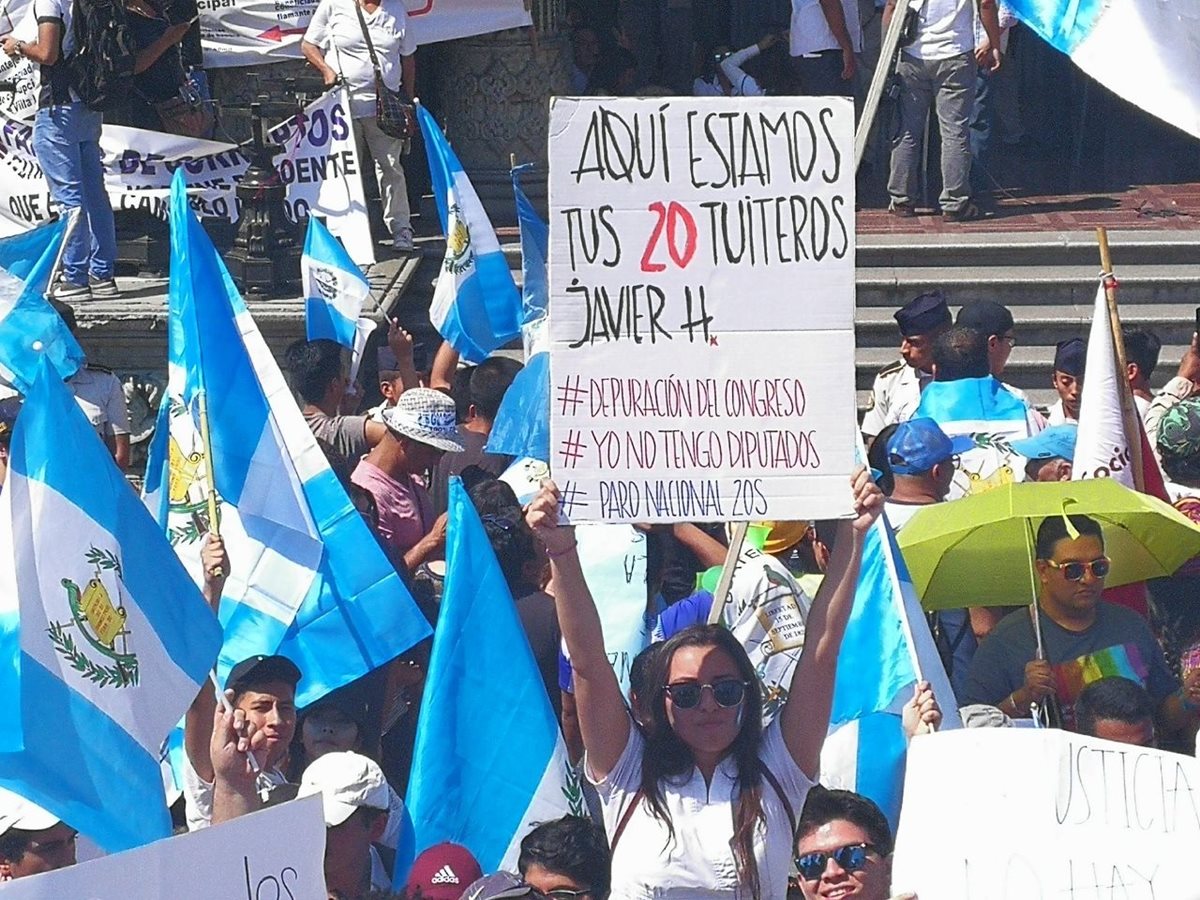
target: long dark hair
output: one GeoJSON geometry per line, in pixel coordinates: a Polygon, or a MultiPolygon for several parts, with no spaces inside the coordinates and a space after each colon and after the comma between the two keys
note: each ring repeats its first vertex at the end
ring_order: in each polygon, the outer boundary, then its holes
{"type": "Polygon", "coordinates": [[[661,786],[663,780],[688,776],[695,764],[691,749],[678,737],[667,717],[664,687],[669,676],[671,663],[676,651],[683,647],[716,647],[727,653],[737,666],[740,678],[748,684],[742,707],[738,733],[728,751],[736,766],[738,791],[735,800],[733,849],[739,882],[750,889],[755,900],[760,897],[760,882],[754,851],[754,830],[757,823],[765,821],[762,805],[762,767],[759,756],[762,737],[762,697],[758,677],[743,647],[726,628],[716,625],[694,625],[674,634],[651,659],[646,678],[648,696],[643,700],[648,719],[645,735],[646,746],[642,761],[641,790],[653,816],[667,825],[670,843],[675,839],[674,826],[666,807],[661,786]]]}

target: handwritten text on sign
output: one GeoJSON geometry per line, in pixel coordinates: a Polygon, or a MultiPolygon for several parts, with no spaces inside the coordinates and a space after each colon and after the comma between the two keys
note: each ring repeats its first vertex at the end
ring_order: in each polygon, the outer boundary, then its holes
{"type": "Polygon", "coordinates": [[[5,884],[3,891],[4,900],[62,900],[67,897],[94,900],[205,900],[322,900],[327,897],[323,867],[326,832],[320,798],[310,797],[273,807],[220,825],[154,843],[144,847],[5,884]]]}
{"type": "Polygon", "coordinates": [[[1152,749],[1099,740],[1057,730],[983,729],[947,732],[915,739],[909,752],[903,806],[893,870],[893,893],[915,891],[922,900],[1187,900],[1200,897],[1194,870],[1195,847],[1200,835],[1200,766],[1194,758],[1152,749]],[[947,786],[971,785],[967,799],[947,786]]]}
{"type": "Polygon", "coordinates": [[[587,99],[557,99],[552,103],[550,147],[552,470],[564,494],[564,511],[576,521],[651,521],[825,518],[848,514],[854,424],[854,233],[853,110],[849,101],[827,98],[587,99]]]}

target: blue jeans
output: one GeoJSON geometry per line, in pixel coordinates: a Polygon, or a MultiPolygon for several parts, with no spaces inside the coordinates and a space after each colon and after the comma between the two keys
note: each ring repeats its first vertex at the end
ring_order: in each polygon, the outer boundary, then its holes
{"type": "Polygon", "coordinates": [[[116,240],[114,218],[104,183],[99,142],[102,116],[79,102],[39,109],[34,123],[33,148],[49,184],[51,196],[64,213],[72,209],[81,208],[80,218],[66,246],[63,261],[63,280],[76,285],[87,285],[89,272],[97,279],[112,279],[116,254],[116,240]]]}

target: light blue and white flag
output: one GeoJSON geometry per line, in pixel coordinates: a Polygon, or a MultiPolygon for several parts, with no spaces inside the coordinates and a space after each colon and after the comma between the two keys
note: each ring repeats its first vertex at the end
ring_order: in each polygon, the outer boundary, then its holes
{"type": "Polygon", "coordinates": [[[112,853],[170,836],[171,830],[158,763],[160,744],[200,691],[221,647],[220,627],[151,516],[143,508],[48,359],[40,365],[13,434],[8,477],[0,499],[0,784],[50,811],[112,853]]]}
{"type": "Polygon", "coordinates": [[[1068,55],[1079,68],[1122,98],[1200,139],[1200,17],[1195,2],[1182,0],[1004,0],[1022,21],[1058,50],[1068,55]]]}
{"type": "Polygon", "coordinates": [[[222,680],[235,663],[257,653],[280,653],[292,659],[303,671],[297,699],[301,706],[391,660],[430,633],[427,622],[352,504],[313,437],[268,347],[213,246],[188,207],[181,178],[172,185],[171,212],[172,252],[169,328],[169,381],[147,470],[145,499],[196,580],[201,581],[199,554],[207,524],[208,477],[197,413],[201,391],[207,399],[221,533],[232,564],[219,613],[225,636],[218,669],[222,680]]]}
{"type": "Polygon", "coordinates": [[[829,731],[821,758],[821,781],[825,786],[853,790],[871,798],[883,809],[894,827],[898,820],[903,783],[906,743],[899,712],[911,698],[917,680],[929,681],[943,713],[942,729],[962,727],[955,697],[885,513],[866,535],[852,613],[840,648],[829,731]]]}
{"type": "Polygon", "coordinates": [[[1026,403],[993,376],[968,378],[944,382],[934,381],[922,391],[920,404],[912,417],[932,417],[948,437],[970,436],[977,445],[956,458],[956,472],[947,499],[984,492],[1001,484],[1024,481],[1024,464],[1022,458],[1012,450],[1010,441],[1027,437],[1040,429],[1040,424],[1026,403]]]}
{"type": "Polygon", "coordinates": [[[319,218],[309,215],[306,239],[301,261],[301,277],[306,306],[306,335],[308,340],[330,339],[349,349],[354,349],[358,322],[365,303],[370,297],[369,283],[342,245],[329,231],[319,218]]]}
{"type": "Polygon", "coordinates": [[[489,452],[549,462],[549,421],[550,399],[547,260],[548,248],[548,231],[519,185],[518,174],[529,166],[523,166],[513,170],[513,184],[520,227],[523,277],[522,301],[524,310],[522,327],[526,362],[506,392],[494,420],[487,446],[489,452]]]}
{"type": "Polygon", "coordinates": [[[522,289],[523,325],[528,326],[545,317],[548,312],[549,296],[548,271],[547,267],[549,234],[547,224],[543,222],[529,199],[520,186],[519,176],[533,167],[533,163],[515,167],[511,173],[520,234],[523,282],[522,289]]]}
{"type": "Polygon", "coordinates": [[[45,298],[45,293],[70,220],[69,216],[0,241],[0,377],[24,394],[32,383],[40,360],[45,355],[64,380],[76,373],[85,361],[84,353],[62,319],[45,298]]]}
{"type": "MultiPolygon", "coordinates": [[[[411,819],[414,855],[444,840],[467,846],[485,871],[515,870],[520,840],[536,823],[583,811],[579,780],[569,763],[557,722],[514,603],[482,524],[460,480],[453,478],[450,487],[446,579],[417,731],[406,805],[411,819]]],[[[396,884],[403,886],[412,859],[397,863],[396,884]]]]}
{"type": "Polygon", "coordinates": [[[417,113],[426,147],[434,194],[447,244],[446,253],[435,288],[429,315],[432,323],[442,336],[465,360],[480,364],[492,351],[521,335],[522,311],[520,297],[494,230],[475,190],[437,123],[424,107],[418,105],[417,113]]]}

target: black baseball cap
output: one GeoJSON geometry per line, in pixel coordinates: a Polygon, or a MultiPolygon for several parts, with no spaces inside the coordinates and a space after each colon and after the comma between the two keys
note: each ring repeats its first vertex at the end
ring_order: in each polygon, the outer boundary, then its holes
{"type": "Polygon", "coordinates": [[[245,659],[233,666],[226,681],[226,689],[237,691],[248,685],[272,682],[280,682],[289,684],[294,688],[302,678],[301,670],[289,658],[279,655],[257,655],[245,659]]]}

